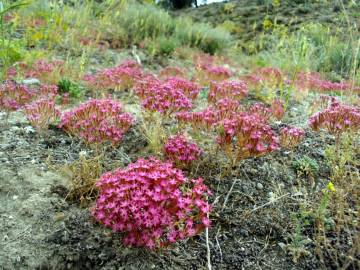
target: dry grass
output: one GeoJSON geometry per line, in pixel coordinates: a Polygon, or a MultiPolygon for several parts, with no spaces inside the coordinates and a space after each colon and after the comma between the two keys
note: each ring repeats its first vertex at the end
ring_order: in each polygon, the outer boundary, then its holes
{"type": "Polygon", "coordinates": [[[85,206],[91,201],[95,199],[97,195],[97,190],[95,185],[104,170],[103,166],[101,163],[103,156],[101,155],[94,157],[87,158],[85,154],[81,154],[79,159],[69,164],[63,166],[58,170],[69,180],[69,191],[66,197],[67,200],[74,201],[80,201],[80,206],[85,206]]]}

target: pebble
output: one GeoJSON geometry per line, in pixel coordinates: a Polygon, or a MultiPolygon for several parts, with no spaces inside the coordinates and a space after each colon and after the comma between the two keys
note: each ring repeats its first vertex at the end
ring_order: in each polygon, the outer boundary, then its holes
{"type": "Polygon", "coordinates": [[[38,79],[34,78],[28,78],[30,79],[25,79],[23,80],[23,84],[27,85],[40,84],[40,81],[38,79]]]}
{"type": "Polygon", "coordinates": [[[257,183],[256,186],[256,187],[258,190],[262,190],[263,189],[263,185],[261,183],[257,183]]]}
{"type": "Polygon", "coordinates": [[[36,133],[35,132],[35,131],[33,127],[31,126],[27,126],[23,128],[25,129],[24,130],[26,134],[36,133]]]}
{"type": "Polygon", "coordinates": [[[20,131],[22,129],[16,126],[13,126],[9,129],[13,132],[16,133],[20,131]]]}
{"type": "Polygon", "coordinates": [[[240,229],[240,234],[245,237],[249,236],[249,232],[248,231],[244,229],[240,229]]]}

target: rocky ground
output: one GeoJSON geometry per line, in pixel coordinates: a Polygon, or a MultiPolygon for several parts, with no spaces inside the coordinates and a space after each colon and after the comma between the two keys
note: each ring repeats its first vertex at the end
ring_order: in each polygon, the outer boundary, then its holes
{"type": "MultiPolygon", "coordinates": [[[[0,240],[0,269],[206,269],[207,262],[205,233],[176,245],[170,249],[159,252],[150,252],[139,249],[130,249],[123,246],[120,240],[121,235],[115,235],[94,222],[87,207],[81,208],[78,202],[70,202],[64,199],[68,192],[68,180],[50,164],[66,164],[77,159],[81,151],[92,151],[53,126],[45,137],[39,137],[19,111],[11,114],[7,125],[1,115],[0,144],[0,240]]],[[[318,188],[322,185],[321,180],[328,176],[329,171],[323,162],[324,140],[307,130],[307,138],[294,153],[282,151],[259,158],[245,160],[227,176],[221,178],[218,159],[211,157],[192,174],[204,177],[214,194],[210,199],[215,207],[211,218],[213,225],[209,232],[209,243],[213,269],[315,269],[320,267],[319,262],[314,254],[310,254],[298,263],[294,263],[288,248],[291,226],[291,214],[297,210],[297,202],[305,197],[310,188],[309,178],[298,177],[292,165],[293,159],[307,155],[320,163],[319,177],[320,181],[318,188]]],[[[135,129],[129,133],[125,139],[124,147],[106,153],[105,159],[126,166],[147,145],[135,129]]],[[[299,104],[293,104],[286,122],[297,121],[306,119],[299,104]]]]}

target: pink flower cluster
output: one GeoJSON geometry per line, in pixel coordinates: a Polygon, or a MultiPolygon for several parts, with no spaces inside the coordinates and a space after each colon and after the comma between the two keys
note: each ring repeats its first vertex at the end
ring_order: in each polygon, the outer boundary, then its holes
{"type": "Polygon", "coordinates": [[[83,79],[89,88],[96,90],[110,90],[108,89],[121,90],[128,89],[132,88],[135,82],[142,77],[143,73],[138,63],[132,60],[128,60],[117,66],[112,68],[108,68],[101,70],[93,75],[86,75],[83,79]]]}
{"type": "Polygon", "coordinates": [[[241,112],[231,119],[226,119],[222,121],[218,128],[219,136],[216,140],[224,150],[226,154],[231,160],[236,161],[250,157],[263,155],[278,149],[279,147],[278,137],[274,133],[271,128],[261,116],[257,114],[252,114],[248,112],[241,112]]]}
{"type": "Polygon", "coordinates": [[[200,87],[195,83],[185,79],[178,77],[170,77],[165,80],[165,84],[169,87],[174,89],[179,90],[188,98],[193,100],[196,99],[200,91],[200,87]]]}
{"type": "Polygon", "coordinates": [[[0,85],[0,108],[1,108],[7,111],[15,111],[24,107],[24,105],[31,103],[35,99],[39,99],[44,98],[53,99],[57,94],[57,85],[52,85],[42,84],[29,87],[27,85],[18,83],[12,80],[8,80],[1,84],[0,85]]]}
{"type": "Polygon", "coordinates": [[[337,91],[341,91],[353,89],[355,91],[360,91],[360,87],[356,87],[353,83],[344,81],[345,82],[333,82],[326,80],[322,79],[320,74],[319,73],[311,72],[301,72],[297,74],[295,81],[295,85],[299,88],[303,90],[316,90],[322,92],[337,91]]]}
{"type": "Polygon", "coordinates": [[[140,159],[136,162],[129,165],[126,168],[104,173],[97,184],[99,195],[92,213],[96,220],[116,232],[124,232],[124,245],[146,247],[151,249],[164,247],[179,240],[194,236],[210,225],[210,221],[207,216],[211,209],[211,205],[206,201],[206,197],[210,192],[201,179],[188,180],[180,170],[174,168],[171,162],[162,162],[152,157],[148,160],[140,159]]]}
{"type": "Polygon", "coordinates": [[[151,76],[147,76],[138,82],[135,88],[135,92],[141,100],[142,105],[146,110],[159,112],[165,115],[169,115],[175,112],[191,109],[192,105],[191,99],[187,96],[194,96],[197,90],[194,88],[192,88],[192,84],[184,84],[182,80],[178,79],[171,79],[168,81],[163,82],[151,76]]]}
{"type": "Polygon", "coordinates": [[[42,98],[47,98],[51,99],[55,98],[55,97],[58,93],[58,86],[53,84],[40,84],[39,86],[35,87],[34,91],[36,92],[36,96],[42,98]]]}
{"type": "Polygon", "coordinates": [[[214,102],[220,99],[226,98],[230,98],[239,100],[247,96],[248,92],[247,84],[245,82],[241,81],[232,81],[214,82],[214,81],[210,83],[210,87],[208,97],[208,101],[210,102],[214,102]]]}
{"type": "Polygon", "coordinates": [[[201,85],[209,85],[209,82],[214,81],[223,81],[230,78],[233,74],[232,73],[228,68],[221,66],[204,65],[197,68],[196,78],[201,85]]]}
{"type": "Polygon", "coordinates": [[[279,69],[270,67],[262,67],[264,68],[259,68],[254,71],[254,74],[258,74],[261,79],[263,83],[276,87],[283,83],[284,78],[282,73],[279,69]]]}
{"type": "Polygon", "coordinates": [[[259,68],[254,71],[250,74],[243,76],[241,76],[241,79],[245,81],[250,86],[258,90],[263,87],[274,88],[279,87],[284,81],[284,77],[281,71],[278,69],[270,67],[262,67],[264,68],[259,68]]]}
{"type": "Polygon", "coordinates": [[[300,128],[294,127],[286,127],[280,130],[280,145],[285,148],[293,148],[297,146],[301,141],[303,138],[305,134],[304,130],[300,128]]]}
{"type": "Polygon", "coordinates": [[[35,95],[35,92],[30,89],[25,85],[16,83],[16,82],[11,80],[7,80],[2,84],[0,84],[0,108],[6,111],[15,111],[21,108],[26,104],[28,104],[32,100],[35,95]]]}
{"type": "Polygon", "coordinates": [[[177,136],[170,137],[164,147],[164,150],[166,157],[180,168],[185,168],[190,166],[192,162],[199,158],[201,153],[201,149],[194,143],[190,142],[186,139],[184,135],[175,135],[177,136]]]}
{"type": "Polygon", "coordinates": [[[20,67],[24,70],[26,79],[27,78],[37,78],[41,80],[45,80],[46,82],[46,76],[47,76],[53,72],[58,71],[56,72],[62,73],[63,69],[64,62],[61,60],[56,60],[48,62],[43,60],[39,60],[32,65],[31,68],[26,65],[21,65],[20,67]]]}
{"type": "Polygon", "coordinates": [[[254,114],[259,116],[259,118],[258,120],[265,122],[265,123],[269,121],[269,120],[273,114],[273,113],[272,109],[267,107],[265,104],[261,103],[255,103],[251,105],[247,110],[250,114],[254,114]]]}
{"type": "Polygon", "coordinates": [[[202,129],[211,130],[215,126],[222,120],[231,118],[243,109],[239,102],[239,101],[229,98],[224,98],[219,100],[214,104],[201,111],[193,112],[180,112],[175,115],[178,121],[186,123],[191,123],[194,130],[202,129]]]}
{"type": "Polygon", "coordinates": [[[309,122],[310,127],[314,130],[317,131],[321,129],[326,129],[330,133],[336,136],[340,135],[344,132],[353,130],[355,131],[360,128],[360,111],[359,107],[345,105],[340,103],[334,98],[333,99],[329,107],[322,111],[316,113],[310,117],[309,122]]]}
{"type": "Polygon", "coordinates": [[[166,79],[172,77],[184,77],[185,75],[185,71],[182,69],[178,67],[173,67],[169,66],[169,67],[164,68],[160,71],[158,76],[162,79],[166,79]]]}
{"type": "Polygon", "coordinates": [[[273,100],[271,104],[271,110],[272,114],[277,120],[281,120],[284,116],[285,115],[285,111],[284,104],[280,99],[277,98],[273,100]]]}
{"type": "Polygon", "coordinates": [[[216,66],[215,63],[215,59],[213,56],[207,55],[199,55],[194,58],[194,62],[196,69],[197,73],[196,74],[196,80],[202,85],[208,85],[212,81],[223,81],[230,78],[233,74],[230,69],[227,68],[223,66],[216,66]]]}
{"type": "Polygon", "coordinates": [[[201,111],[195,112],[184,111],[186,112],[179,112],[176,114],[176,118],[179,122],[190,123],[192,126],[194,130],[204,129],[209,130],[218,122],[218,119],[217,110],[214,109],[214,107],[209,107],[201,111]]]}
{"type": "Polygon", "coordinates": [[[49,124],[53,123],[59,119],[61,115],[60,111],[56,108],[54,99],[43,98],[39,99],[28,105],[26,105],[24,111],[27,118],[33,127],[40,131],[48,129],[49,124]]]}
{"type": "Polygon", "coordinates": [[[63,113],[60,125],[67,133],[84,139],[86,143],[103,143],[108,141],[115,145],[121,141],[123,136],[133,123],[134,121],[133,117],[129,114],[123,112],[121,104],[119,102],[109,99],[100,100],[94,99],[87,102],[67,112],[63,113]]]}
{"type": "Polygon", "coordinates": [[[241,106],[239,101],[235,99],[229,98],[231,97],[227,97],[222,99],[216,101],[216,102],[213,106],[214,109],[216,113],[216,116],[217,122],[221,121],[225,119],[229,119],[236,115],[238,112],[244,110],[243,106],[241,106]]]}

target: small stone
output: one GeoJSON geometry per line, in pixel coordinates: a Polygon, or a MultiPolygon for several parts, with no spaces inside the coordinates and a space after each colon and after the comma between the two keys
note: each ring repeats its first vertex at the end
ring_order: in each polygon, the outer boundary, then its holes
{"type": "Polygon", "coordinates": [[[23,84],[28,85],[40,84],[40,81],[38,79],[34,78],[28,78],[30,79],[25,79],[21,82],[23,82],[23,84]]]}
{"type": "Polygon", "coordinates": [[[20,128],[16,126],[13,126],[9,129],[13,132],[16,133],[20,131],[20,128]]]}
{"type": "Polygon", "coordinates": [[[63,220],[65,218],[65,214],[61,212],[57,213],[56,213],[54,217],[54,220],[55,222],[63,220]]]}
{"type": "Polygon", "coordinates": [[[36,133],[35,132],[35,131],[33,127],[31,126],[27,126],[23,128],[25,129],[24,130],[26,134],[36,133]]]}
{"type": "Polygon", "coordinates": [[[251,174],[256,175],[258,172],[256,169],[252,168],[251,167],[250,172],[251,174]]]}
{"type": "Polygon", "coordinates": [[[258,190],[262,190],[263,189],[263,185],[261,183],[257,183],[256,186],[256,187],[258,190]]]}
{"type": "Polygon", "coordinates": [[[248,230],[242,229],[240,229],[240,234],[245,237],[249,236],[249,234],[248,230]]]}

